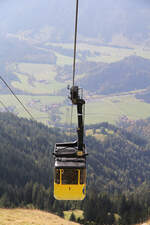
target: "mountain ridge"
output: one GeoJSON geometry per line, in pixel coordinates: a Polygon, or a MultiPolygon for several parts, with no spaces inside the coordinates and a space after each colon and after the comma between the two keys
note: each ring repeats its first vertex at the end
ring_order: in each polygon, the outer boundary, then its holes
{"type": "Polygon", "coordinates": [[[126,92],[141,89],[149,88],[150,82],[150,71],[149,73],[150,65],[150,60],[135,55],[131,56],[130,56],[123,59],[118,62],[103,65],[105,66],[103,67],[97,68],[97,71],[93,71],[95,72],[95,74],[91,72],[84,78],[81,81],[82,86],[86,89],[97,93],[98,94],[111,94],[115,93],[126,92]]]}

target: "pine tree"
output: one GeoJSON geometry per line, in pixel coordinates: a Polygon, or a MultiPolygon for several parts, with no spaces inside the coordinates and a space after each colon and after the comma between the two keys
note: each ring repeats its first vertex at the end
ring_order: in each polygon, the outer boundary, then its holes
{"type": "Polygon", "coordinates": [[[34,206],[37,206],[37,199],[39,188],[39,184],[38,183],[34,183],[32,191],[32,204],[33,202],[34,206]]]}
{"type": "Polygon", "coordinates": [[[24,188],[24,200],[26,204],[32,203],[32,189],[33,185],[32,181],[28,182],[27,182],[24,188]]]}
{"type": "Polygon", "coordinates": [[[76,221],[76,218],[73,212],[72,213],[70,217],[70,221],[76,221]]]}

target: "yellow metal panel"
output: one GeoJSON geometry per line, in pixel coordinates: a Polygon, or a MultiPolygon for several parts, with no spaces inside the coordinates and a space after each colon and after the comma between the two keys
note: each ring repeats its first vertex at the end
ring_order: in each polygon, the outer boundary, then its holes
{"type": "Polygon", "coordinates": [[[55,199],[60,200],[83,200],[85,198],[86,194],[86,185],[84,184],[81,185],[81,184],[72,185],[71,183],[71,185],[67,184],[68,185],[64,184],[56,184],[54,181],[54,195],[55,199]]]}

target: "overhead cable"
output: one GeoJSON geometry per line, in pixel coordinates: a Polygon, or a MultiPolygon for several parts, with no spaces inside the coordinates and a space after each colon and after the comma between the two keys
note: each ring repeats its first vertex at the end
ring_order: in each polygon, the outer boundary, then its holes
{"type": "Polygon", "coordinates": [[[24,109],[28,114],[31,118],[32,119],[34,120],[34,118],[30,112],[29,111],[20,100],[13,91],[4,79],[0,76],[0,78],[10,91],[17,100],[22,106],[24,109]]]}
{"type": "Polygon", "coordinates": [[[74,52],[73,67],[73,85],[74,87],[75,79],[75,71],[76,67],[75,69],[76,65],[76,47],[77,37],[77,33],[78,19],[78,0],[76,0],[76,10],[75,25],[75,29],[74,44],[74,52]]]}

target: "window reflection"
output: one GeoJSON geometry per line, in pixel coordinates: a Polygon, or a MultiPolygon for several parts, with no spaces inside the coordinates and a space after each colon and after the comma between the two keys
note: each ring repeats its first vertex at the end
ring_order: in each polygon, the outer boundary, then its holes
{"type": "Polygon", "coordinates": [[[74,169],[68,168],[67,169],[63,169],[61,170],[62,174],[62,184],[78,184],[78,169],[74,169]]]}
{"type": "Polygon", "coordinates": [[[82,169],[67,168],[63,169],[55,169],[55,182],[56,184],[60,184],[60,171],[61,173],[61,177],[62,181],[61,183],[64,184],[76,184],[80,183],[81,184],[85,184],[86,182],[86,169],[84,169],[86,168],[82,169]],[[80,178],[79,179],[79,174],[80,174],[80,178]],[[79,183],[78,181],[79,180],[79,183]]]}

